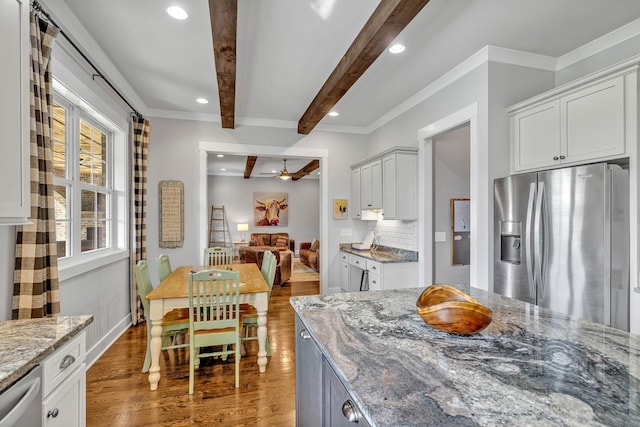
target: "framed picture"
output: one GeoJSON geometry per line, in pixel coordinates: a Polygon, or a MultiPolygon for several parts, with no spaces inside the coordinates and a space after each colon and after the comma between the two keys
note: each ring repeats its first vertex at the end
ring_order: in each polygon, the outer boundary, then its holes
{"type": "Polygon", "coordinates": [[[333,219],[348,219],[348,199],[333,199],[333,219]]]}
{"type": "Polygon", "coordinates": [[[284,192],[253,192],[254,226],[288,226],[288,193],[284,192]]]}
{"type": "Polygon", "coordinates": [[[183,246],[184,234],[184,214],[183,197],[184,189],[182,181],[160,181],[159,186],[159,248],[180,248],[183,246]]]}

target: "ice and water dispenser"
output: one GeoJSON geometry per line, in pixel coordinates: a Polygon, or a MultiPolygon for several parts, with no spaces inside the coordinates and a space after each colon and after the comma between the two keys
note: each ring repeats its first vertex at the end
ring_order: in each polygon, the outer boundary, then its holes
{"type": "Polygon", "coordinates": [[[514,264],[521,264],[521,222],[517,221],[501,221],[500,238],[500,261],[507,262],[514,264]]]}

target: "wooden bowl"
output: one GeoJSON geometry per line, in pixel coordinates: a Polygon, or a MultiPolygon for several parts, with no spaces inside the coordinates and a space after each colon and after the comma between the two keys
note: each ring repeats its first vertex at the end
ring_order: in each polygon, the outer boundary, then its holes
{"type": "Polygon", "coordinates": [[[416,303],[416,311],[426,324],[432,327],[449,333],[461,335],[469,335],[479,332],[488,326],[492,320],[492,311],[470,296],[448,285],[435,285],[427,288],[421,293],[416,303]]]}

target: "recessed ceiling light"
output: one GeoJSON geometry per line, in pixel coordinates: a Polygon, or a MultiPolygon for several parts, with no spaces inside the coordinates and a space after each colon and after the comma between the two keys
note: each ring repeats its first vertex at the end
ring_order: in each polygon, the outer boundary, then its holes
{"type": "Polygon", "coordinates": [[[197,102],[201,104],[208,104],[209,101],[205,98],[197,98],[196,101],[197,102]]]}
{"type": "Polygon", "coordinates": [[[226,171],[228,169],[224,168],[219,169],[222,171],[226,171]]]}
{"type": "Polygon", "coordinates": [[[188,15],[186,11],[182,8],[178,6],[172,6],[167,8],[167,13],[173,18],[179,20],[183,20],[187,19],[188,15]]]}
{"type": "Polygon", "coordinates": [[[339,114],[339,113],[335,111],[332,111],[328,113],[329,116],[334,117],[338,116],[339,114]]]}
{"type": "Polygon", "coordinates": [[[271,173],[276,173],[279,171],[273,170],[272,169],[271,173]]]}
{"type": "Polygon", "coordinates": [[[389,47],[389,52],[393,54],[397,54],[402,52],[405,50],[405,46],[399,43],[396,43],[389,47]]]}
{"type": "Polygon", "coordinates": [[[219,158],[223,158],[224,156],[224,154],[217,154],[218,159],[219,158]]]}

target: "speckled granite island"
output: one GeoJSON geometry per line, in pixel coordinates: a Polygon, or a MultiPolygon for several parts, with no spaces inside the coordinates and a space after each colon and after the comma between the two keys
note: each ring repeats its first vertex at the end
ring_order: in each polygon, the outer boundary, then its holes
{"type": "Polygon", "coordinates": [[[331,366],[367,422],[372,426],[432,426],[559,425],[574,426],[597,425],[623,426],[640,425],[640,337],[618,330],[578,320],[522,302],[479,290],[459,287],[493,310],[493,322],[484,330],[475,336],[455,336],[430,328],[416,314],[415,303],[422,290],[418,288],[299,297],[292,297],[291,302],[303,327],[320,349],[326,363],[331,366]]]}
{"type": "Polygon", "coordinates": [[[34,367],[40,363],[87,327],[94,320],[92,315],[84,316],[63,316],[52,318],[0,321],[0,393],[34,367]]]}

